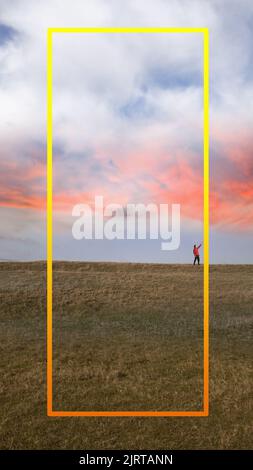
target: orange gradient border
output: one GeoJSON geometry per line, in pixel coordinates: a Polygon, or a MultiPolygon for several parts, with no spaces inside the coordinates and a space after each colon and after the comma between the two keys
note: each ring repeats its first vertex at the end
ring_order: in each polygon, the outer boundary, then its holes
{"type": "Polygon", "coordinates": [[[89,417],[121,417],[125,416],[138,417],[205,417],[209,415],[209,33],[208,28],[191,28],[137,27],[133,28],[113,27],[98,27],[90,28],[49,28],[47,32],[47,415],[53,417],[68,417],[80,416],[89,417]],[[193,411],[53,411],[53,334],[52,305],[53,285],[52,278],[53,242],[52,216],[53,172],[53,69],[53,34],[59,33],[149,33],[169,33],[184,34],[195,33],[203,35],[203,117],[203,131],[204,175],[204,280],[204,307],[203,366],[203,410],[193,411]]]}

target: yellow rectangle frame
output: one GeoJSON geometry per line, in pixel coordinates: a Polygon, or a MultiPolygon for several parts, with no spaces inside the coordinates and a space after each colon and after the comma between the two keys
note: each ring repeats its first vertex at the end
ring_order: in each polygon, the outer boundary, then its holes
{"type": "Polygon", "coordinates": [[[103,416],[111,417],[116,416],[121,417],[125,416],[152,417],[203,417],[209,415],[209,33],[208,28],[184,28],[150,27],[135,27],[131,28],[121,27],[88,27],[86,28],[49,28],[47,34],[47,415],[56,417],[77,416],[103,416]],[[203,367],[204,371],[203,390],[203,410],[191,411],[53,411],[53,336],[52,303],[53,288],[52,277],[52,262],[53,258],[52,247],[53,234],[52,225],[52,201],[53,189],[52,185],[53,149],[53,92],[53,33],[184,33],[198,33],[203,34],[203,45],[204,49],[203,54],[203,96],[204,114],[203,137],[204,163],[204,273],[204,310],[203,367]]]}

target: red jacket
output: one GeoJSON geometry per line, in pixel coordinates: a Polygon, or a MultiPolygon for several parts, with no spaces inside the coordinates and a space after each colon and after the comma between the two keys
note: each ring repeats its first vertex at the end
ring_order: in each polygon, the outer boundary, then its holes
{"type": "Polygon", "coordinates": [[[198,251],[201,246],[201,243],[198,247],[194,247],[193,252],[194,256],[199,256],[199,251],[198,251]]]}

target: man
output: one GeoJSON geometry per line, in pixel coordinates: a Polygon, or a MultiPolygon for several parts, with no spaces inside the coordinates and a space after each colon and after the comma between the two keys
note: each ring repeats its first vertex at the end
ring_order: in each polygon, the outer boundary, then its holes
{"type": "Polygon", "coordinates": [[[194,245],[193,251],[194,257],[194,264],[193,262],[194,266],[197,260],[199,266],[200,263],[199,248],[203,245],[201,244],[198,246],[194,245]]]}

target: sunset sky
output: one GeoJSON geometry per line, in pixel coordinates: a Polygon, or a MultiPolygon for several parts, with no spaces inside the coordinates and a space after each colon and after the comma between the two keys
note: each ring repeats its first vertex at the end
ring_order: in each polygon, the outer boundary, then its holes
{"type": "MultiPolygon", "coordinates": [[[[54,39],[53,125],[54,197],[54,259],[112,260],[158,262],[192,262],[192,244],[203,239],[203,144],[202,137],[203,115],[203,44],[201,35],[142,34],[122,35],[59,34],[54,39]],[[161,252],[159,240],[133,241],[74,241],[71,234],[73,205],[77,203],[93,203],[95,195],[103,195],[106,203],[156,203],[181,203],[181,245],[177,252],[161,252]]],[[[59,1],[0,0],[0,138],[1,142],[0,159],[0,259],[46,259],[46,32],[48,27],[121,26],[209,27],[210,37],[210,262],[215,263],[252,263],[253,192],[253,5],[251,1],[166,0],[112,1],[95,0],[59,1]]]]}

